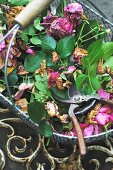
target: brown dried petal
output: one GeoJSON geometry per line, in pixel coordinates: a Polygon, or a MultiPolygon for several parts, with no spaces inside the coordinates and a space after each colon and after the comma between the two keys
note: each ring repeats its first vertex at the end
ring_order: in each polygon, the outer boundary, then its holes
{"type": "Polygon", "coordinates": [[[64,89],[63,85],[63,81],[61,77],[58,77],[56,80],[56,84],[57,88],[61,90],[64,89]]]}
{"type": "Polygon", "coordinates": [[[23,112],[27,113],[27,106],[28,102],[27,102],[26,98],[21,98],[23,99],[20,99],[17,101],[16,102],[17,105],[21,107],[23,112]]]}
{"type": "Polygon", "coordinates": [[[7,20],[7,24],[10,29],[13,25],[14,19],[17,15],[18,14],[19,14],[24,7],[20,6],[16,6],[11,8],[8,10],[10,11],[5,13],[7,20]]]}
{"type": "Polygon", "coordinates": [[[91,124],[96,124],[98,122],[94,121],[95,117],[98,113],[101,107],[101,104],[97,104],[94,108],[93,111],[92,109],[90,113],[88,113],[88,117],[87,118],[86,123],[91,124]]]}
{"type": "Polygon", "coordinates": [[[56,63],[59,59],[59,55],[55,52],[53,52],[52,55],[53,59],[53,63],[56,63]]]}
{"type": "Polygon", "coordinates": [[[98,66],[97,71],[99,74],[102,74],[106,72],[106,70],[103,64],[103,60],[102,58],[99,62],[98,66]]]}

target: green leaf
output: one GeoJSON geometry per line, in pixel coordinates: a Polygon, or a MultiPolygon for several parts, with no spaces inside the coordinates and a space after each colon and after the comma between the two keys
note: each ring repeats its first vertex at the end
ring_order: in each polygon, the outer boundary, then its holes
{"type": "Polygon", "coordinates": [[[11,86],[17,85],[16,84],[18,80],[17,71],[17,70],[16,69],[8,75],[8,81],[11,86]]]}
{"type": "Polygon", "coordinates": [[[33,122],[38,123],[44,118],[45,118],[47,113],[44,107],[40,102],[36,101],[37,102],[33,102],[29,104],[28,105],[28,113],[30,117],[33,121],[33,122]]]}
{"type": "Polygon", "coordinates": [[[62,98],[66,98],[67,96],[67,91],[65,90],[60,90],[56,87],[55,87],[51,89],[53,90],[52,91],[58,96],[62,98]]]}
{"type": "Polygon", "coordinates": [[[113,56],[111,57],[104,63],[104,67],[106,67],[113,68],[113,56]]]}
{"type": "Polygon", "coordinates": [[[103,44],[102,48],[104,53],[103,58],[105,61],[109,59],[111,56],[112,54],[113,56],[113,42],[108,42],[104,44],[103,44]]]}
{"type": "Polygon", "coordinates": [[[20,6],[25,5],[30,1],[28,0],[9,0],[7,1],[14,5],[19,5],[20,6]]]}
{"type": "Polygon", "coordinates": [[[36,30],[33,25],[30,25],[30,26],[26,28],[23,32],[24,33],[28,35],[34,36],[36,34],[36,30]]]}
{"type": "Polygon", "coordinates": [[[101,88],[101,83],[98,78],[99,77],[91,76],[90,75],[90,80],[94,90],[97,91],[101,88]]]}
{"type": "Polygon", "coordinates": [[[44,91],[45,87],[45,85],[41,82],[37,82],[39,81],[35,82],[35,85],[38,90],[43,91],[44,91]]]}
{"type": "Polygon", "coordinates": [[[29,40],[28,36],[23,32],[22,32],[19,37],[27,44],[29,40]]]}
{"type": "Polygon", "coordinates": [[[86,82],[88,76],[84,74],[79,75],[76,79],[76,83],[75,81],[76,85],[76,87],[79,91],[80,90],[83,88],[84,82],[86,82]]]}
{"type": "Polygon", "coordinates": [[[30,40],[32,44],[37,45],[41,45],[41,40],[37,37],[32,37],[30,40]]]}
{"type": "Polygon", "coordinates": [[[39,125],[39,130],[40,134],[41,134],[46,137],[51,137],[53,133],[53,129],[49,122],[45,121],[47,120],[42,120],[39,125]]]}
{"type": "Polygon", "coordinates": [[[25,59],[24,66],[26,71],[31,72],[31,73],[36,71],[36,69],[40,68],[40,65],[45,58],[45,57],[44,53],[41,52],[37,52],[36,55],[32,56],[33,55],[28,55],[25,59]]]}
{"type": "Polygon", "coordinates": [[[42,35],[44,36],[40,36],[40,39],[42,43],[41,45],[42,49],[47,50],[55,50],[56,46],[56,40],[52,37],[48,35],[42,35]]]}
{"type": "Polygon", "coordinates": [[[42,19],[38,18],[37,19],[36,18],[34,22],[34,26],[37,30],[41,31],[44,30],[44,27],[40,25],[40,20],[42,19]]]}
{"type": "Polygon", "coordinates": [[[59,54],[61,58],[65,58],[71,54],[72,54],[72,53],[74,49],[74,43],[75,45],[74,37],[70,36],[68,36],[64,38],[59,41],[57,45],[57,50],[56,50],[58,54],[59,54]]]}
{"type": "Polygon", "coordinates": [[[89,46],[87,50],[88,50],[88,56],[89,66],[93,64],[98,61],[99,61],[100,57],[101,59],[103,55],[102,43],[104,42],[100,39],[101,40],[98,40],[93,43],[89,46]]]}

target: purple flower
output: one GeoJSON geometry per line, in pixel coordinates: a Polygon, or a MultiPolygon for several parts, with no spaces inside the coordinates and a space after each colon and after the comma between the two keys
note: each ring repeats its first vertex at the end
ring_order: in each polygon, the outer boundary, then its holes
{"type": "Polygon", "coordinates": [[[75,21],[80,20],[82,15],[83,15],[83,10],[82,5],[81,5],[78,3],[72,3],[70,4],[65,7],[64,8],[64,13],[65,17],[68,17],[71,21],[75,21]]]}
{"type": "Polygon", "coordinates": [[[57,19],[53,21],[50,28],[50,32],[54,35],[60,37],[65,37],[67,35],[71,35],[73,33],[74,25],[72,22],[70,22],[68,18],[57,18],[57,19]]]}
{"type": "Polygon", "coordinates": [[[110,120],[110,115],[106,113],[100,112],[96,115],[95,119],[99,125],[105,126],[110,120]]]}
{"type": "Polygon", "coordinates": [[[110,93],[108,93],[102,89],[99,89],[98,91],[98,95],[103,98],[108,99],[110,98],[110,93]]]}

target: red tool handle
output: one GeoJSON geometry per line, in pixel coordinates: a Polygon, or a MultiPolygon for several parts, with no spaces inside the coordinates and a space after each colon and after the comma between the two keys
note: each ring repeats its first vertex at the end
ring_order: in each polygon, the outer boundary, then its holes
{"type": "Polygon", "coordinates": [[[80,152],[81,155],[85,155],[86,153],[86,146],[83,134],[77,119],[75,115],[74,117],[71,117],[71,119],[74,125],[74,127],[76,130],[77,135],[78,139],[78,141],[80,152]]]}

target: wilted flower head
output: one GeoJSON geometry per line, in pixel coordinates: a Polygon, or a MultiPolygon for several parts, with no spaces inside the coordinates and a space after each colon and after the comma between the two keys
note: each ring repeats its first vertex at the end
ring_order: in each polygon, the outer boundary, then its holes
{"type": "Polygon", "coordinates": [[[60,37],[65,37],[67,35],[71,35],[73,33],[74,25],[68,18],[57,18],[57,19],[53,21],[50,28],[50,32],[54,35],[60,37]]]}
{"type": "Polygon", "coordinates": [[[49,15],[43,18],[43,23],[40,24],[43,25],[46,29],[50,30],[50,25],[51,27],[52,22],[58,18],[58,16],[49,15]]]}
{"type": "Polygon", "coordinates": [[[56,84],[56,81],[59,76],[60,78],[60,74],[57,72],[51,72],[48,77],[48,84],[49,88],[50,88],[56,84]]]}
{"type": "Polygon", "coordinates": [[[64,15],[70,19],[71,21],[75,21],[80,20],[82,15],[83,15],[83,9],[81,5],[81,4],[74,2],[76,3],[72,3],[70,4],[65,7],[64,8],[64,15]]]}
{"type": "Polygon", "coordinates": [[[85,49],[79,48],[75,48],[73,55],[74,54],[73,60],[74,58],[74,61],[81,65],[82,63],[82,58],[88,55],[88,53],[85,49]]]}

